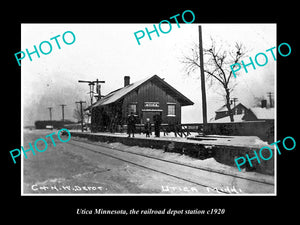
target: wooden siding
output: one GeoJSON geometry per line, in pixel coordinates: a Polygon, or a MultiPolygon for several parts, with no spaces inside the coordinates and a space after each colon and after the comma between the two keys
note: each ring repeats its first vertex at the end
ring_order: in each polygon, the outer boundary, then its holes
{"type": "MultiPolygon", "coordinates": [[[[139,88],[125,96],[123,103],[122,109],[123,119],[125,120],[128,115],[128,104],[137,104],[137,109],[138,123],[144,123],[143,110],[149,110],[147,115],[151,115],[151,112],[156,113],[162,113],[162,122],[165,123],[172,124],[177,123],[181,123],[181,106],[179,102],[160,87],[153,82],[150,81],[139,87],[139,88]],[[167,116],[168,110],[167,103],[171,103],[175,104],[175,117],[167,116]],[[160,107],[145,107],[145,102],[158,102],[160,107]]],[[[151,119],[152,122],[152,118],[151,119]]]]}

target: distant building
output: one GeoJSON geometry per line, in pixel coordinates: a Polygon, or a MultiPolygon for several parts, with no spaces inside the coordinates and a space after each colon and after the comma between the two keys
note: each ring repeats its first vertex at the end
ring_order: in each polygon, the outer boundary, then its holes
{"type": "Polygon", "coordinates": [[[108,130],[126,124],[126,120],[131,111],[136,117],[137,123],[143,124],[148,117],[153,124],[153,117],[158,114],[161,115],[162,123],[171,124],[181,123],[181,107],[184,106],[193,105],[194,103],[166,82],[157,75],[152,76],[130,84],[130,76],[124,76],[124,87],[111,92],[88,108],[85,110],[90,110],[91,114],[91,128],[93,132],[108,130]]]}
{"type": "Polygon", "coordinates": [[[250,108],[248,112],[244,117],[243,119],[246,121],[251,121],[268,120],[274,120],[275,116],[275,112],[274,108],[267,108],[253,107],[251,108],[250,108]]]}
{"type": "MultiPolygon", "coordinates": [[[[229,115],[228,109],[227,109],[226,105],[223,105],[223,106],[216,111],[215,110],[216,115],[214,119],[215,120],[222,119],[220,118],[228,117],[229,115]]],[[[242,104],[240,103],[238,104],[234,107],[232,109],[233,115],[244,115],[247,111],[249,109],[242,104]]]]}
{"type": "MultiPolygon", "coordinates": [[[[237,104],[234,108],[233,106],[232,110],[234,118],[234,122],[253,121],[270,120],[274,120],[275,116],[275,113],[274,108],[266,108],[266,100],[262,100],[262,102],[261,107],[251,107],[247,108],[246,106],[241,103],[237,104]]],[[[220,123],[230,122],[230,119],[228,110],[226,106],[226,104],[219,109],[214,113],[216,113],[215,118],[211,119],[210,122],[215,123],[213,122],[220,123]]]]}

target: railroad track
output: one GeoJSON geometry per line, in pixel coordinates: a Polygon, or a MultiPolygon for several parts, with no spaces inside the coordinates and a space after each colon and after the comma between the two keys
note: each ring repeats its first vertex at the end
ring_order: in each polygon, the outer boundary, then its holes
{"type": "MultiPolygon", "coordinates": [[[[274,186],[274,184],[270,182],[262,180],[259,180],[228,173],[223,171],[214,170],[209,168],[199,167],[194,166],[172,161],[159,158],[139,153],[127,151],[113,147],[102,145],[98,143],[92,143],[88,141],[82,140],[77,140],[71,139],[73,140],[67,143],[70,144],[74,145],[78,147],[78,144],[75,144],[71,142],[84,143],[94,146],[97,146],[112,150],[116,152],[120,152],[135,155],[142,157],[173,164],[181,166],[188,168],[191,168],[196,169],[200,171],[205,171],[211,173],[220,174],[220,175],[239,179],[257,183],[264,185],[270,186],[274,186]]],[[[194,184],[204,187],[213,189],[216,188],[209,185],[205,184],[201,182],[191,180],[187,178],[182,177],[163,171],[156,169],[150,167],[137,162],[134,162],[115,155],[102,152],[100,150],[96,150],[79,144],[80,146],[81,147],[89,151],[97,154],[101,154],[118,160],[132,164],[136,166],[163,174],[169,176],[188,182],[194,184]]],[[[220,190],[218,191],[226,194],[230,194],[231,193],[224,191],[220,190]]]]}

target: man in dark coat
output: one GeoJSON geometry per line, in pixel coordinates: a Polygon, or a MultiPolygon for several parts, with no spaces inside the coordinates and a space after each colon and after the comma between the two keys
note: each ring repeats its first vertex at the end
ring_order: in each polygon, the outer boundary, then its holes
{"type": "Polygon", "coordinates": [[[151,125],[149,117],[148,119],[147,117],[145,125],[145,129],[146,137],[150,137],[151,129],[151,125]]]}
{"type": "Polygon", "coordinates": [[[134,115],[132,111],[131,114],[128,116],[127,121],[128,137],[132,136],[131,135],[131,133],[133,138],[134,136],[135,130],[135,126],[136,120],[134,115]]]}
{"type": "Polygon", "coordinates": [[[160,114],[157,114],[156,116],[155,114],[153,118],[154,122],[155,136],[158,137],[160,137],[160,126],[162,122],[162,119],[160,114]]]}

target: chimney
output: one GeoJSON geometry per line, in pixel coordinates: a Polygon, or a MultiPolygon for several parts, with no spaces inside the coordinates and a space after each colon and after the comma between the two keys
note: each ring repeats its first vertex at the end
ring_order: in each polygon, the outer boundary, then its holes
{"type": "Polygon", "coordinates": [[[262,108],[266,108],[267,104],[267,100],[261,100],[261,106],[262,108]]]}
{"type": "Polygon", "coordinates": [[[124,76],[124,87],[128,86],[130,83],[130,76],[124,76]]]}

